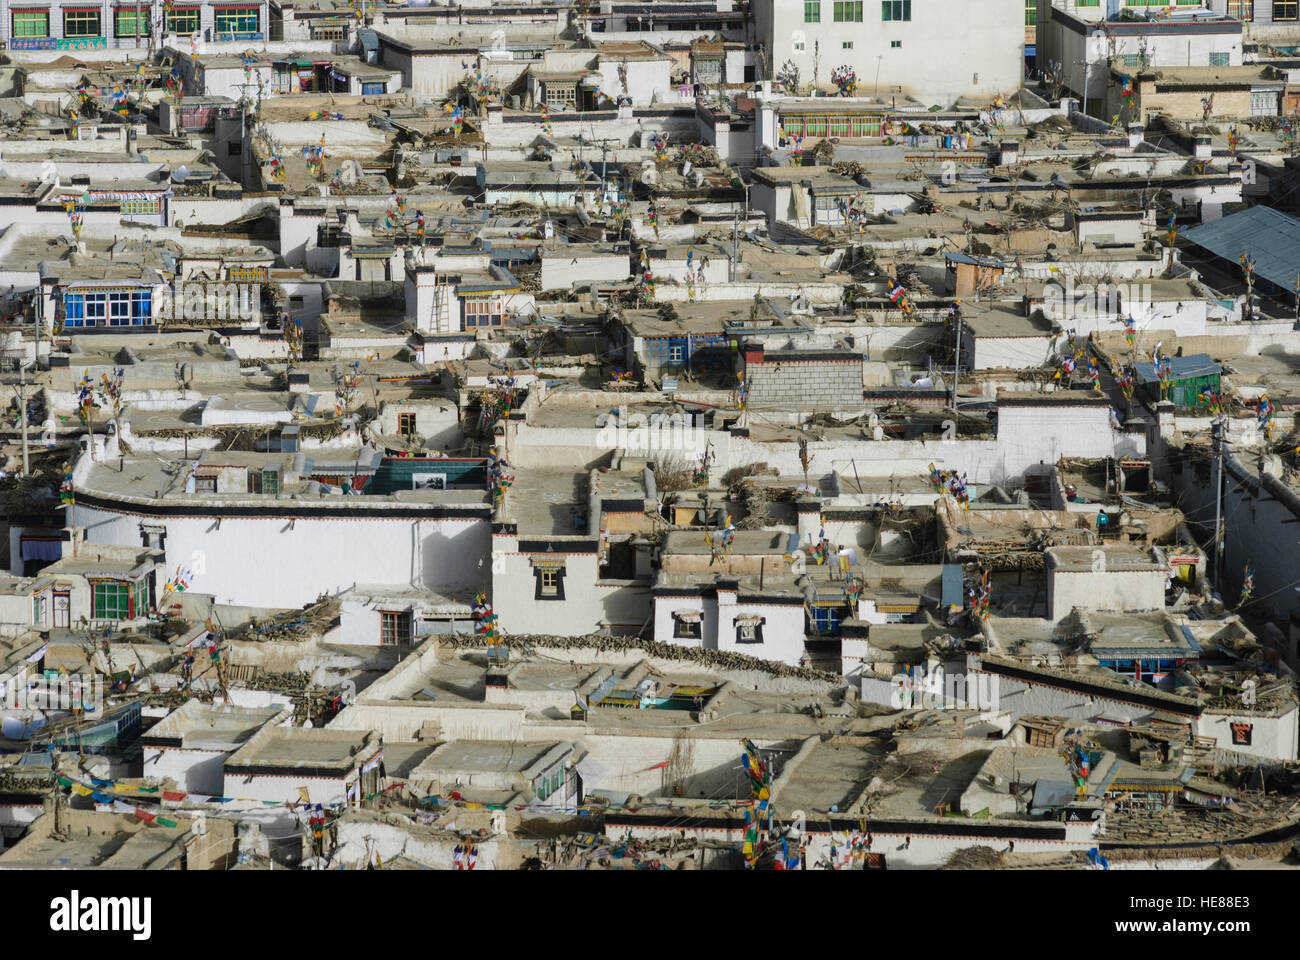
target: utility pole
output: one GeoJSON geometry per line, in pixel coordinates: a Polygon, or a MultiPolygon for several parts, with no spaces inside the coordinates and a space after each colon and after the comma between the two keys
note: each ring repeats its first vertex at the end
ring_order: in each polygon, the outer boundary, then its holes
{"type": "Polygon", "coordinates": [[[955,416],[958,412],[958,386],[962,332],[962,319],[959,306],[954,313],[956,338],[955,345],[955,354],[953,376],[952,406],[955,416]]]}
{"type": "Polygon", "coordinates": [[[1090,61],[1086,59],[1086,52],[1085,55],[1085,60],[1076,62],[1076,65],[1084,65],[1085,71],[1082,95],[1082,112],[1087,116],[1088,90],[1088,85],[1090,74],[1090,61]]]}
{"type": "Polygon", "coordinates": [[[18,401],[21,430],[22,455],[23,459],[22,465],[23,475],[27,476],[30,472],[29,447],[28,388],[36,386],[27,382],[25,368],[19,360],[19,366],[20,376],[18,382],[6,381],[9,385],[14,386],[18,401]]]}
{"type": "Polygon", "coordinates": [[[1211,564],[1212,576],[1211,584],[1212,590],[1218,583],[1221,561],[1221,515],[1223,418],[1216,418],[1212,425],[1212,439],[1214,459],[1214,472],[1215,519],[1213,535],[1211,564]]]}
{"type": "Polygon", "coordinates": [[[733,284],[736,279],[737,260],[738,250],[738,227],[739,219],[735,216],[733,224],[732,251],[730,269],[730,280],[733,284]]]}

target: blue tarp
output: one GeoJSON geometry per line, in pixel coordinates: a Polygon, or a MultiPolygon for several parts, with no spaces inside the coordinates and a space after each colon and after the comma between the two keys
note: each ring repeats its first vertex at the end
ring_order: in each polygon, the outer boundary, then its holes
{"type": "Polygon", "coordinates": [[[23,538],[21,542],[22,560],[56,561],[62,558],[62,540],[44,540],[23,538]]]}

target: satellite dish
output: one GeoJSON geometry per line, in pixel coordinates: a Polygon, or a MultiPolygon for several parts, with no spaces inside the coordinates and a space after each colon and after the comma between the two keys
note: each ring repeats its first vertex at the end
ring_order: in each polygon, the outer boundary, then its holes
{"type": "Polygon", "coordinates": [[[189,171],[187,167],[183,165],[172,172],[171,177],[172,182],[183,182],[189,177],[189,171]]]}

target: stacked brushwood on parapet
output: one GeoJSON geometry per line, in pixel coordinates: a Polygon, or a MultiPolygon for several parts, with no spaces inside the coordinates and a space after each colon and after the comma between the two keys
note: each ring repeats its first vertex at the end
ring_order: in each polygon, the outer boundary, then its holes
{"type": "MultiPolygon", "coordinates": [[[[589,648],[601,653],[638,651],[652,658],[689,662],[705,667],[722,670],[748,670],[764,672],[775,678],[794,678],[842,685],[843,679],[838,675],[805,667],[798,667],[728,651],[694,648],[628,637],[589,634],[578,637],[567,637],[543,635],[511,635],[509,645],[513,648],[522,643],[539,648],[572,650],[578,648],[589,648]]],[[[481,635],[449,634],[438,637],[439,645],[451,648],[479,648],[488,645],[481,635]]]]}

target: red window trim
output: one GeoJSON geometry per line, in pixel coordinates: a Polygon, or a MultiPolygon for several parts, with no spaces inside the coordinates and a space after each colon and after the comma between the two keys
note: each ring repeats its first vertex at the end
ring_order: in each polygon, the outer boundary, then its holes
{"type": "Polygon", "coordinates": [[[97,5],[93,6],[65,6],[61,8],[61,12],[67,13],[72,12],[76,12],[80,13],[91,12],[101,13],[103,10],[102,6],[97,5]]]}

